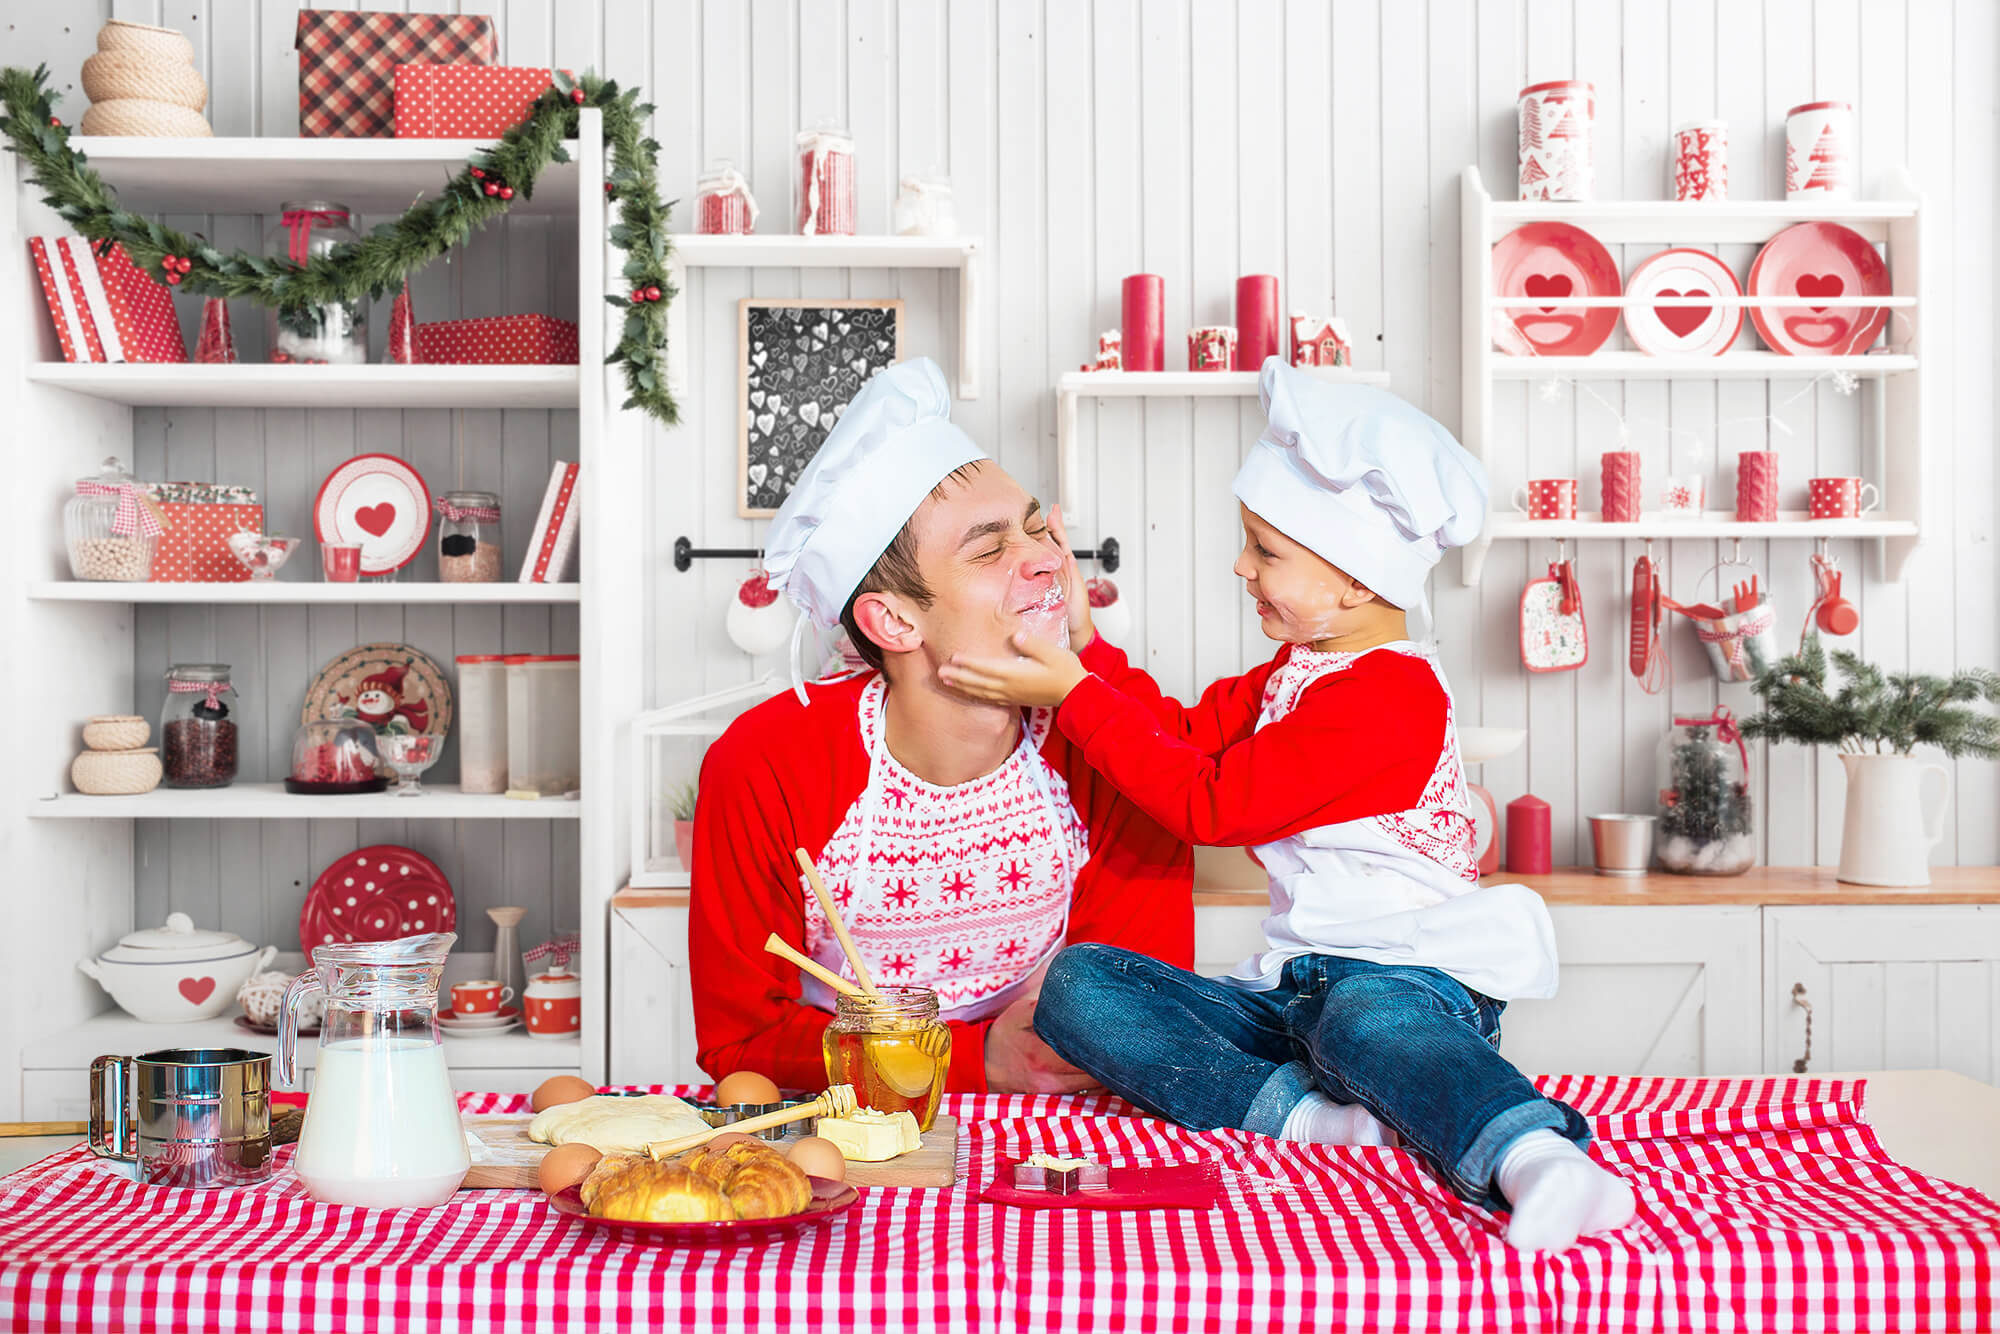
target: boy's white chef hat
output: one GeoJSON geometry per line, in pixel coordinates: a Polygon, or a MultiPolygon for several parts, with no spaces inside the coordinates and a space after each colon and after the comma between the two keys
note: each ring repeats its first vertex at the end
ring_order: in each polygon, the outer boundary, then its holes
{"type": "Polygon", "coordinates": [[[1446,547],[1461,546],[1478,535],[1485,515],[1487,490],[1483,467],[1441,425],[1404,400],[1377,387],[1324,381],[1272,357],[1262,365],[1259,391],[1268,424],[1234,480],[1234,493],[1245,506],[1400,609],[1422,607],[1426,578],[1446,547]]]}
{"type": "Polygon", "coordinates": [[[988,457],[964,431],[949,421],[950,393],[939,366],[926,357],[897,363],[879,372],[855,395],[800,476],[767,531],[763,561],[771,585],[783,591],[819,628],[835,626],[849,598],[910,517],[940,481],[962,465],[988,457]]]}

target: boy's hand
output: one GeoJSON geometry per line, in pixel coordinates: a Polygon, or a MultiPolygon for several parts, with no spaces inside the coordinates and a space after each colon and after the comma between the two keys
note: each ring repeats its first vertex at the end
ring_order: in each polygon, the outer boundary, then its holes
{"type": "Polygon", "coordinates": [[[1037,707],[1058,706],[1088,674],[1075,652],[1039,640],[1019,632],[1010,641],[1021,656],[1014,659],[961,659],[955,655],[939,667],[939,679],[950,688],[977,699],[1037,707]]]}
{"type": "Polygon", "coordinates": [[[1072,552],[1060,506],[1051,507],[1048,518],[1049,528],[1063,554],[1063,564],[1060,576],[1063,582],[1071,648],[1079,652],[1096,636],[1091,617],[1087,583],[1072,552]]]}

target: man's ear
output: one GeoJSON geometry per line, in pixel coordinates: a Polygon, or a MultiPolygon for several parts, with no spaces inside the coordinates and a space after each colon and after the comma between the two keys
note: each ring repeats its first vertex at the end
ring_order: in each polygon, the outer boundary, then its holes
{"type": "Polygon", "coordinates": [[[856,599],[853,610],[855,622],[865,636],[886,654],[908,653],[921,646],[923,642],[922,632],[905,613],[901,600],[892,594],[873,592],[863,594],[856,599]]]}

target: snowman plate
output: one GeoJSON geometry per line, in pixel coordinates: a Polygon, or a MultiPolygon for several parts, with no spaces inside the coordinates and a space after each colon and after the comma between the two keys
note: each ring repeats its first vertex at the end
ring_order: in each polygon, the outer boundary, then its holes
{"type": "Polygon", "coordinates": [[[432,501],[423,479],[407,462],[388,454],[369,454],[353,457],[335,468],[324,481],[314,504],[314,526],[319,541],[360,545],[360,570],[363,575],[384,575],[404,567],[423,547],[429,530],[432,501]]]}
{"type": "MultiPolygon", "coordinates": [[[[449,679],[432,658],[408,644],[378,643],[359,646],[338,656],[322,668],[306,694],[300,723],[323,719],[357,718],[370,724],[378,733],[448,736],[454,712],[453,694],[449,679]]],[[[384,763],[377,768],[380,774],[393,777],[393,771],[384,763]]]]}

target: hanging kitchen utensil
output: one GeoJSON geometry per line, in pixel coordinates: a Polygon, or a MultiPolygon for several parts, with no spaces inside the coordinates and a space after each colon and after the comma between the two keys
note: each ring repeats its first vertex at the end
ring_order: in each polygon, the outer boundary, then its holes
{"type": "Polygon", "coordinates": [[[1711,575],[1716,577],[1718,604],[1681,604],[1670,598],[1662,599],[1667,607],[1688,617],[1718,679],[1727,682],[1747,682],[1755,679],[1777,660],[1778,652],[1774,637],[1775,609],[1754,579],[1741,587],[1742,608],[1737,600],[1723,601],[1721,571],[1739,567],[1754,573],[1756,568],[1741,558],[1740,540],[1733,543],[1731,557],[1712,566],[1696,584],[1697,595],[1711,575]]]}
{"type": "Polygon", "coordinates": [[[1665,609],[1657,567],[1653,561],[1652,544],[1649,540],[1645,553],[1636,560],[1633,570],[1629,662],[1632,673],[1648,693],[1658,694],[1667,685],[1669,662],[1662,631],[1665,609]]]}
{"type": "Polygon", "coordinates": [[[1573,566],[1565,557],[1565,543],[1557,541],[1557,559],[1549,564],[1547,576],[1529,581],[1520,601],[1520,640],[1523,665],[1530,672],[1550,672],[1576,670],[1587,662],[1588,644],[1580,593],[1573,566]]]}
{"type": "Polygon", "coordinates": [[[1844,636],[1853,633],[1858,626],[1858,610],[1841,593],[1842,576],[1836,559],[1828,553],[1827,539],[1816,539],[1817,550],[1810,560],[1815,581],[1816,595],[1801,632],[1801,650],[1814,625],[1829,635],[1844,636]]]}

